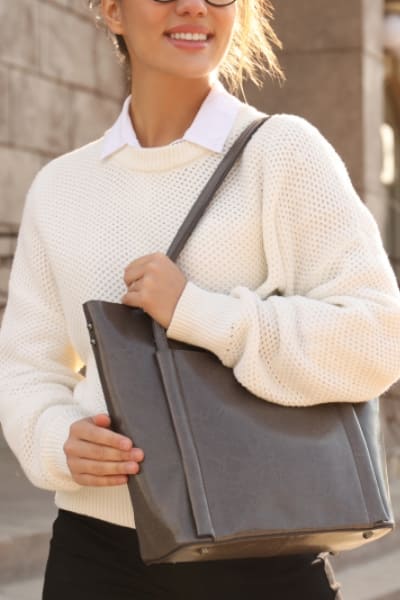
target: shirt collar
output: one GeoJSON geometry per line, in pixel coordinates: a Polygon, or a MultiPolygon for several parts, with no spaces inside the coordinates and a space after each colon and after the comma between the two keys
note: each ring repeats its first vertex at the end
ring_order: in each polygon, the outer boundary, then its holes
{"type": "MultiPolygon", "coordinates": [[[[201,146],[216,153],[222,153],[224,145],[229,134],[241,105],[240,101],[235,97],[227,92],[223,85],[218,80],[213,86],[200,108],[194,120],[181,139],[171,142],[175,144],[184,140],[201,146]]],[[[128,96],[123,105],[122,110],[115,123],[105,134],[102,148],[101,159],[106,158],[126,145],[141,148],[132,124],[129,112],[131,96],[128,96]]]]}

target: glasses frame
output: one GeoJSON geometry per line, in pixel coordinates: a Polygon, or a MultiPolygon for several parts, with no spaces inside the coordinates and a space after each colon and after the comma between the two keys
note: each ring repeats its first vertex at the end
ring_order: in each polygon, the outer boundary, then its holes
{"type": "MultiPolygon", "coordinates": [[[[205,0],[206,3],[214,7],[221,8],[223,8],[231,5],[235,3],[237,1],[235,0],[228,0],[224,3],[214,2],[211,0],[205,0]]],[[[154,1],[163,4],[170,3],[176,0],[152,0],[154,1]]]]}

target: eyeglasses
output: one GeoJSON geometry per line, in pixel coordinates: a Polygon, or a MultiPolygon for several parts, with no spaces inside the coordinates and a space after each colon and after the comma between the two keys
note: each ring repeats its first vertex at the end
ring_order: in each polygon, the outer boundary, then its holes
{"type": "MultiPolygon", "coordinates": [[[[236,2],[236,0],[205,0],[207,4],[217,7],[223,7],[228,6],[236,2]]],[[[154,0],[154,1],[162,3],[169,3],[175,1],[173,0],[154,0]]]]}

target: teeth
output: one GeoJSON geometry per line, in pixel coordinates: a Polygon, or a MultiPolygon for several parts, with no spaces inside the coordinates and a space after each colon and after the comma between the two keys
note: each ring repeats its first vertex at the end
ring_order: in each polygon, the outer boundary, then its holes
{"type": "Polygon", "coordinates": [[[205,41],[207,40],[207,36],[206,34],[196,33],[174,33],[169,35],[172,39],[190,41],[205,41]]]}

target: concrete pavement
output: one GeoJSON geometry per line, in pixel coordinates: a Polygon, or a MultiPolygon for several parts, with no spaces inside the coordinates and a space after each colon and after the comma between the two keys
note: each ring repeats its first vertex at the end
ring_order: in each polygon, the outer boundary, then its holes
{"type": "Polygon", "coordinates": [[[4,583],[36,575],[43,570],[48,551],[48,544],[52,522],[55,516],[56,512],[52,493],[40,490],[32,486],[25,476],[16,460],[9,450],[5,448],[0,448],[0,480],[3,484],[0,491],[0,586],[4,583]]]}
{"type": "Polygon", "coordinates": [[[41,600],[42,584],[42,578],[38,578],[34,579],[29,579],[21,582],[13,583],[3,586],[0,585],[0,600],[41,600]]]}
{"type": "Polygon", "coordinates": [[[400,600],[400,549],[383,556],[357,565],[349,565],[345,568],[336,569],[336,576],[341,585],[345,600],[400,600]]]}

